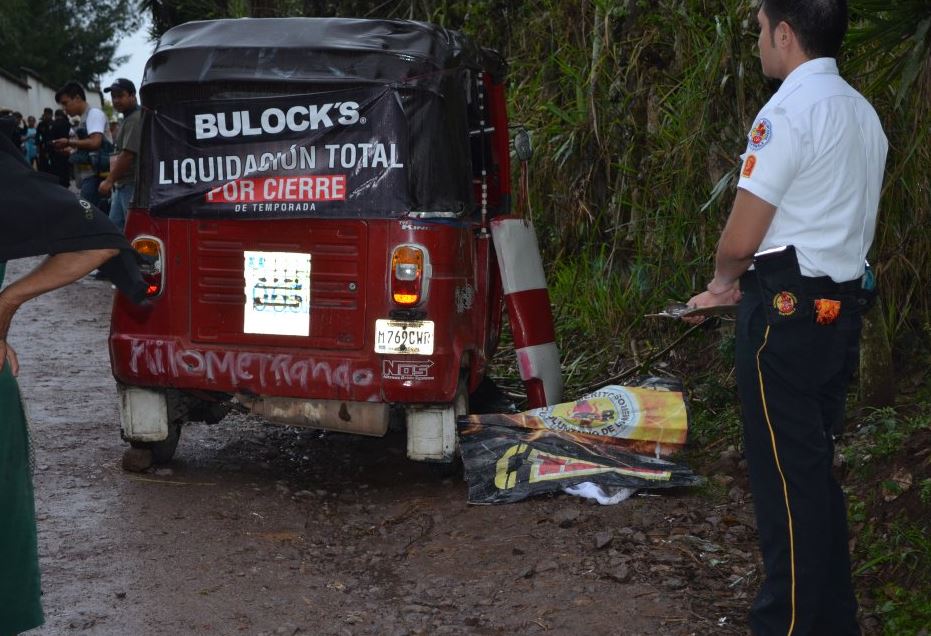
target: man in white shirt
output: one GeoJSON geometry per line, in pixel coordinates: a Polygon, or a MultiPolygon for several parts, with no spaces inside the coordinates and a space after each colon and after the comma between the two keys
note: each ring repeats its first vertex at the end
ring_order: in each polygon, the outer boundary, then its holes
{"type": "Polygon", "coordinates": [[[763,74],[784,82],[757,117],[749,133],[733,208],[718,244],[713,280],[688,303],[700,307],[739,302],[736,336],[736,370],[744,424],[744,440],[766,577],[751,609],[751,628],[755,634],[792,636],[860,634],[849,563],[846,505],[843,494],[832,474],[834,428],[843,421],[847,385],[857,362],[862,313],[870,295],[862,289],[866,254],[873,240],[888,144],[877,115],[868,102],[839,76],[835,59],[848,26],[846,0],[763,0],[757,18],[760,28],[759,45],[763,74]]]}
{"type": "Polygon", "coordinates": [[[79,83],[71,81],[66,84],[56,92],[55,98],[69,117],[80,116],[76,138],[60,138],[52,141],[53,146],[60,151],[70,150],[74,167],[75,181],[80,191],[80,197],[96,206],[100,204],[99,186],[103,178],[101,174],[104,162],[109,162],[109,152],[112,147],[107,118],[103,110],[91,106],[87,103],[85,90],[79,83]]]}

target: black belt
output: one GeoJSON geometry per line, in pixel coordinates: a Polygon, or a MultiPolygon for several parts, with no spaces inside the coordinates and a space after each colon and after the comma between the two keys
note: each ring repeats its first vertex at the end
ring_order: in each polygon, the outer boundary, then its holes
{"type": "MultiPolygon", "coordinates": [[[[839,283],[834,281],[829,276],[817,277],[809,277],[801,276],[802,286],[806,293],[812,296],[819,296],[850,295],[858,293],[862,287],[861,279],[856,279],[839,283]]],[[[749,270],[740,277],[740,290],[745,293],[759,292],[755,270],[749,270]]]]}

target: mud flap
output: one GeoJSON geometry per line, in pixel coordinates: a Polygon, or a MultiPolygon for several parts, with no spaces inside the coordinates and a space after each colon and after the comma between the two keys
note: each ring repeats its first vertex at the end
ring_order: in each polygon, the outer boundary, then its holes
{"type": "Polygon", "coordinates": [[[164,441],[168,437],[169,429],[168,399],[164,393],[141,388],[119,385],[118,390],[120,401],[120,415],[122,434],[123,438],[129,441],[150,442],[164,441]]]}
{"type": "Polygon", "coordinates": [[[492,235],[499,264],[520,373],[526,387],[529,407],[535,408],[556,404],[561,401],[563,386],[559,353],[555,340],[554,324],[544,272],[535,231],[531,222],[517,217],[498,217],[491,222],[492,235]]]}
{"type": "Polygon", "coordinates": [[[457,448],[456,425],[456,415],[454,406],[445,407],[408,407],[406,411],[407,423],[407,454],[410,459],[417,461],[449,462],[454,459],[457,448]]]}

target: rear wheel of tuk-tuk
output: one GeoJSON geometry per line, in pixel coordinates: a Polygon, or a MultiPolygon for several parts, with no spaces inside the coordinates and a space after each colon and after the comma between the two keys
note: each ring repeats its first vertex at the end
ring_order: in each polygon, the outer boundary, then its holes
{"type": "Polygon", "coordinates": [[[179,442],[182,424],[179,422],[171,422],[168,427],[168,435],[165,440],[155,442],[129,441],[132,448],[149,450],[152,454],[152,461],[156,464],[164,464],[170,462],[173,458],[179,442]]]}

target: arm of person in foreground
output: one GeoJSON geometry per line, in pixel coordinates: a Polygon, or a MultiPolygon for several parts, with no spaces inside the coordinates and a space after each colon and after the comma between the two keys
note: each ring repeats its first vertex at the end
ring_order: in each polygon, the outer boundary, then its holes
{"type": "MultiPolygon", "coordinates": [[[[692,307],[706,307],[736,303],[740,301],[739,278],[749,268],[753,256],[757,251],[771,224],[776,211],[776,207],[746,190],[738,189],[732,210],[718,243],[715,261],[715,273],[706,290],[692,297],[687,304],[692,307]]],[[[688,323],[695,324],[703,321],[704,317],[685,318],[688,323]]]]}
{"type": "Polygon", "coordinates": [[[99,249],[93,250],[60,253],[49,257],[30,273],[6,287],[0,294],[0,368],[7,359],[14,375],[18,374],[18,360],[15,352],[6,341],[13,316],[22,304],[49,291],[62,287],[81,278],[120,252],[116,249],[99,249]]]}

